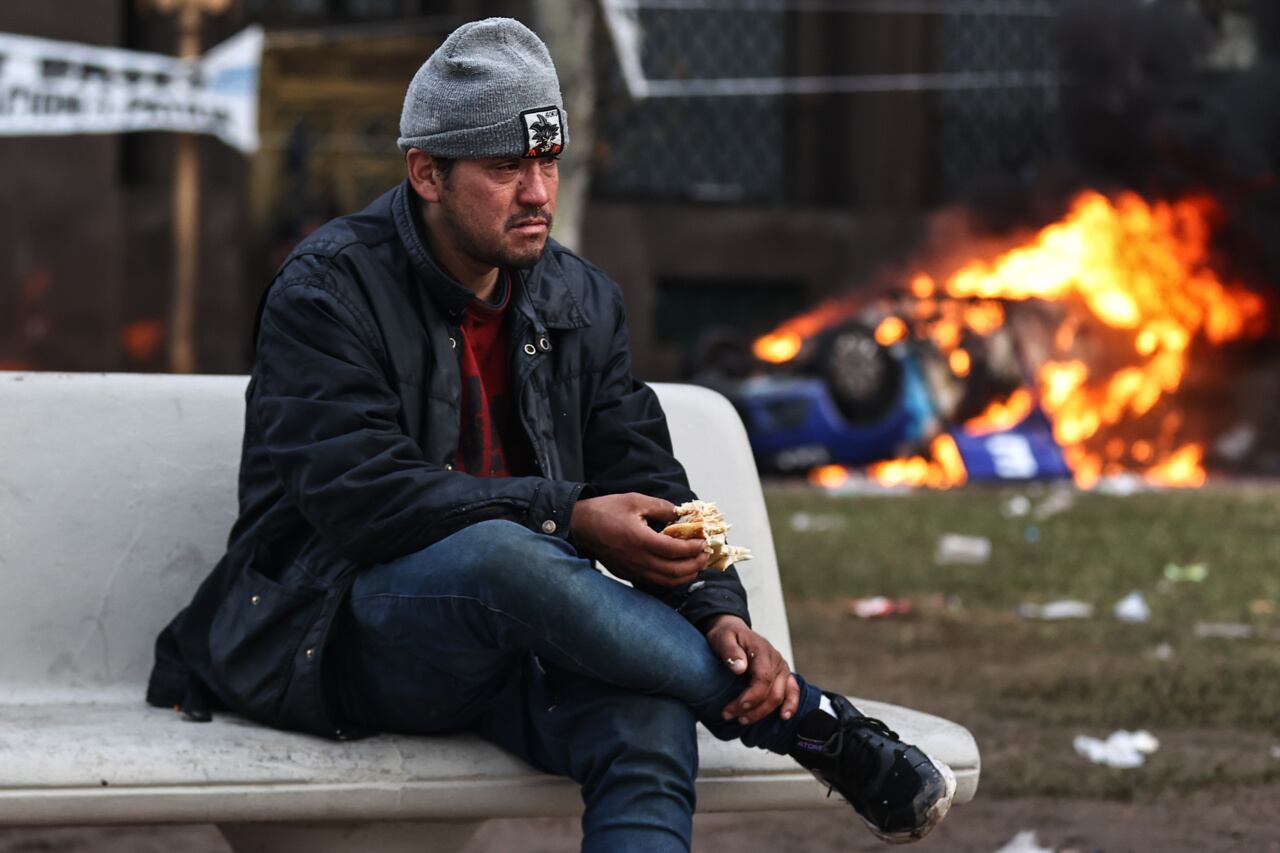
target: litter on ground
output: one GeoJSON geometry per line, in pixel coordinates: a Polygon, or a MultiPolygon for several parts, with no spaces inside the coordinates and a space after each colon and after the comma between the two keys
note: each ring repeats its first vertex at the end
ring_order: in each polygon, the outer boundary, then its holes
{"type": "Polygon", "coordinates": [[[894,599],[883,596],[876,596],[864,598],[854,598],[849,603],[849,612],[856,617],[865,619],[883,617],[893,615],[904,615],[912,612],[912,602],[907,599],[894,599]]]}
{"type": "Polygon", "coordinates": [[[1148,604],[1139,592],[1133,591],[1119,601],[1113,608],[1113,613],[1116,619],[1129,623],[1144,623],[1150,621],[1152,613],[1148,604]]]}
{"type": "Polygon", "coordinates": [[[1165,565],[1163,571],[1164,580],[1175,583],[1186,582],[1201,583],[1208,577],[1208,568],[1206,564],[1200,563],[1181,565],[1172,562],[1165,565]]]}
{"type": "Polygon", "coordinates": [[[1216,454],[1231,462],[1238,462],[1245,458],[1254,447],[1258,436],[1255,428],[1250,424],[1241,422],[1220,435],[1214,444],[1214,450],[1216,454]]]}
{"type": "Polygon", "coordinates": [[[1074,490],[1064,488],[1053,491],[1035,507],[1034,516],[1037,520],[1044,521],[1056,515],[1071,509],[1074,505],[1076,498],[1076,494],[1074,490]]]}
{"type": "Polygon", "coordinates": [[[1056,853],[1052,848],[1044,847],[1039,844],[1037,833],[1032,830],[1024,830],[1019,832],[1007,843],[994,853],[1056,853]]]}
{"type": "Polygon", "coordinates": [[[801,511],[792,514],[789,520],[791,529],[798,532],[826,532],[843,529],[847,523],[845,517],[839,514],[811,513],[801,511]]]}
{"type": "Polygon", "coordinates": [[[1119,730],[1110,735],[1105,741],[1085,735],[1077,735],[1072,743],[1076,753],[1095,763],[1119,769],[1131,769],[1141,766],[1145,761],[1146,756],[1155,752],[1159,747],[1159,741],[1146,730],[1133,731],[1119,730]]]}
{"type": "Polygon", "coordinates": [[[1002,503],[1001,508],[1001,513],[1007,518],[1016,518],[1026,516],[1031,508],[1031,502],[1029,498],[1024,495],[1014,495],[1002,503]]]}
{"type": "Polygon", "coordinates": [[[1021,618],[1044,620],[1081,619],[1093,617],[1094,608],[1092,604],[1077,600],[1064,599],[1043,604],[1027,603],[1019,604],[1015,611],[1021,618]]]}
{"type": "Polygon", "coordinates": [[[1125,497],[1148,490],[1147,484],[1139,475],[1131,473],[1122,473],[1101,478],[1094,487],[1094,491],[1100,494],[1125,497]]]}
{"type": "Polygon", "coordinates": [[[960,564],[978,565],[987,563],[990,559],[992,550],[991,540],[987,537],[949,533],[939,537],[935,551],[934,560],[937,565],[960,564]]]}
{"type": "Polygon", "coordinates": [[[1200,622],[1195,625],[1194,632],[1196,637],[1203,638],[1246,639],[1254,635],[1253,627],[1243,623],[1221,622],[1200,622]]]}

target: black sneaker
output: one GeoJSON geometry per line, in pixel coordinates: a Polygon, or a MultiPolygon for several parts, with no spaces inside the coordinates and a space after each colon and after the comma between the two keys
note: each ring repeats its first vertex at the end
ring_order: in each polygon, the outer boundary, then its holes
{"type": "Polygon", "coordinates": [[[916,746],[904,743],[882,721],[862,715],[845,697],[827,693],[838,718],[831,725],[830,716],[823,713],[816,726],[802,726],[792,756],[819,780],[847,800],[875,835],[889,843],[906,843],[922,838],[945,816],[951,805],[956,787],[954,773],[944,764],[932,759],[916,746]],[[822,731],[823,723],[830,733],[815,738],[804,735],[822,731]]]}

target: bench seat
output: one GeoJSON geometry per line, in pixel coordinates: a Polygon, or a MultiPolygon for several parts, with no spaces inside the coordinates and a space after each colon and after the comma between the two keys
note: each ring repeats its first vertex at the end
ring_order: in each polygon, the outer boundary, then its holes
{"type": "MultiPolygon", "coordinates": [[[[105,824],[150,822],[209,823],[303,820],[451,819],[574,815],[582,811],[576,783],[539,773],[475,736],[414,737],[389,735],[338,743],[306,735],[279,732],[223,712],[210,724],[190,724],[171,711],[132,704],[0,706],[0,825],[51,825],[68,823],[105,824]]],[[[808,808],[827,804],[821,785],[787,758],[716,740],[700,728],[699,808],[710,812],[776,808],[808,808]]],[[[956,769],[960,799],[969,800],[978,772],[954,746],[967,746],[964,729],[936,717],[867,702],[867,712],[890,718],[903,734],[956,769]]]]}
{"type": "MultiPolygon", "coordinates": [[[[306,850],[310,853],[418,850],[425,830],[435,851],[458,850],[485,818],[580,814],[577,785],[544,775],[474,737],[381,736],[347,743],[281,732],[221,712],[208,724],[187,723],[172,711],[147,707],[142,700],[156,633],[187,600],[222,552],[234,515],[246,377],[0,373],[0,435],[6,436],[6,463],[0,467],[0,752],[0,826],[215,822],[237,851],[306,850]]],[[[658,385],[676,449],[697,492],[718,502],[735,524],[734,540],[756,554],[741,570],[756,627],[789,659],[793,657],[767,512],[744,430],[729,402],[716,393],[692,386],[658,385]]],[[[787,758],[716,740],[700,730],[699,809],[716,811],[845,806],[787,758]]],[[[957,803],[971,799],[979,781],[979,753],[971,735],[960,724],[873,701],[858,704],[952,767],[958,779],[957,803]]]]}

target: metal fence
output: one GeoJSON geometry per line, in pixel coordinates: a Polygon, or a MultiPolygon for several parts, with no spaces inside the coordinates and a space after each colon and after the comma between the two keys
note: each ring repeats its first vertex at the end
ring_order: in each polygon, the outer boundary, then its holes
{"type": "Polygon", "coordinates": [[[604,17],[614,50],[603,81],[599,121],[601,144],[595,172],[595,193],[602,196],[774,203],[794,200],[785,161],[790,150],[788,113],[792,99],[826,95],[856,98],[895,92],[929,92],[938,135],[928,147],[937,162],[907,165],[935,170],[939,183],[930,193],[949,197],[971,176],[990,169],[1022,168],[1051,149],[1057,138],[1056,70],[1050,32],[1059,0],[840,0],[721,0],[604,0],[604,17]],[[804,66],[805,41],[797,36],[807,15],[827,20],[888,15],[927,17],[931,41],[918,70],[847,74],[837,69],[801,75],[794,70],[804,66]]]}
{"type": "MultiPolygon", "coordinates": [[[[779,79],[785,72],[785,14],[781,11],[727,11],[712,9],[658,7],[634,10],[636,30],[631,45],[613,38],[614,56],[607,54],[598,109],[599,145],[593,180],[596,194],[656,198],[676,198],[724,201],[781,200],[784,121],[777,95],[640,97],[624,75],[630,56],[637,58],[646,81],[680,81],[739,78],[779,79]]],[[[606,9],[606,26],[617,26],[606,9]]]]}
{"type": "MultiPolygon", "coordinates": [[[[935,152],[943,196],[955,194],[973,175],[1029,170],[1062,140],[1057,86],[1043,84],[984,89],[954,89],[938,91],[934,97],[937,133],[935,152]]],[[[1024,72],[1042,75],[1045,84],[1056,78],[1055,49],[1051,36],[1054,4],[1045,4],[1041,14],[960,14],[944,16],[940,21],[938,61],[943,71],[1024,72]]]]}

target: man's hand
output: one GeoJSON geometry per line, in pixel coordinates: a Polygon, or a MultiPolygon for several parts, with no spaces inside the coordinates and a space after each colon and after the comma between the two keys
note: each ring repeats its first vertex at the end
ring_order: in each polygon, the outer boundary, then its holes
{"type": "Polygon", "coordinates": [[[576,503],[571,519],[571,530],[575,541],[617,576],[631,582],[675,586],[691,582],[706,565],[708,556],[703,550],[704,540],[679,540],[653,531],[645,521],[649,518],[667,522],[674,521],[678,516],[674,505],[667,501],[635,493],[628,493],[580,500],[576,503]]]}
{"type": "Polygon", "coordinates": [[[743,693],[725,707],[722,712],[724,719],[737,718],[742,725],[758,722],[781,705],[782,719],[790,719],[799,707],[800,690],[787,662],[765,638],[754,631],[738,616],[723,614],[714,618],[705,636],[712,650],[735,674],[749,673],[752,682],[743,693]]]}

